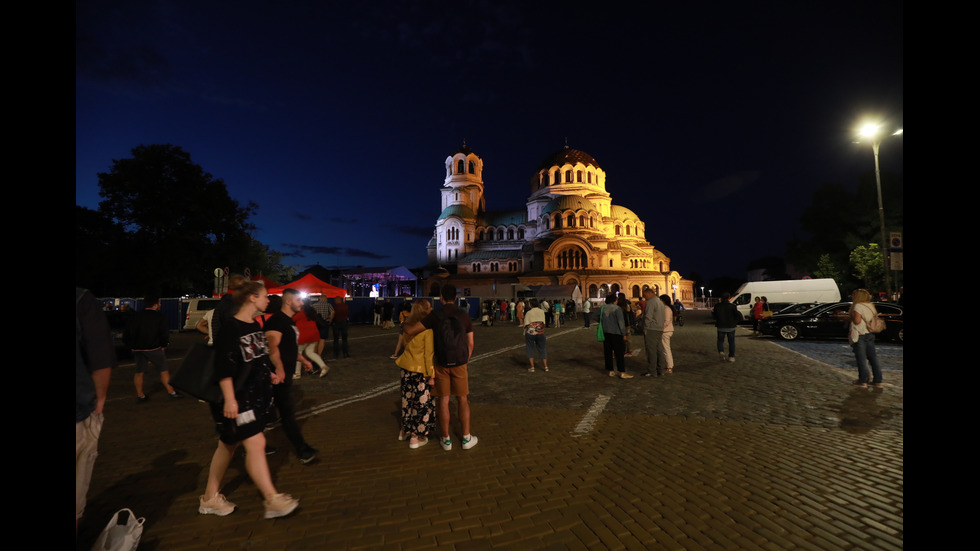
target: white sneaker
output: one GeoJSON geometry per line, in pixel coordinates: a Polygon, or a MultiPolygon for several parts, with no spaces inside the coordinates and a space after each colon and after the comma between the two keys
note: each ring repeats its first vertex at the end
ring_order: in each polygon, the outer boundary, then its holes
{"type": "Polygon", "coordinates": [[[462,441],[462,449],[466,450],[470,449],[477,445],[479,439],[475,436],[471,435],[469,439],[464,438],[462,441]]]}
{"type": "Polygon", "coordinates": [[[201,495],[199,499],[199,514],[213,514],[219,516],[225,516],[231,514],[237,506],[233,503],[228,501],[223,494],[217,493],[209,500],[205,500],[205,496],[201,495]]]}
{"type": "Polygon", "coordinates": [[[733,363],[735,362],[735,358],[734,356],[730,356],[727,361],[733,363]]]}
{"type": "Polygon", "coordinates": [[[264,502],[265,508],[264,518],[269,519],[277,518],[286,516],[293,512],[298,507],[299,501],[288,494],[279,493],[264,502]]]}
{"type": "Polygon", "coordinates": [[[448,438],[440,438],[440,444],[443,450],[446,451],[451,451],[452,447],[452,443],[451,439],[447,437],[448,438]]]}

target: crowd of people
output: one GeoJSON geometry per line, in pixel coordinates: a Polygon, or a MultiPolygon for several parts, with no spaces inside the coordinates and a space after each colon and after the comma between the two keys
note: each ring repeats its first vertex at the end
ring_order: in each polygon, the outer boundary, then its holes
{"type": "MultiPolygon", "coordinates": [[[[219,440],[210,464],[207,483],[199,501],[199,513],[225,516],[237,508],[221,492],[223,479],[236,448],[244,446],[246,470],[263,497],[266,519],[290,515],[299,505],[298,499],[280,492],[273,483],[266,456],[275,451],[267,445],[263,431],[277,416],[300,462],[307,465],[318,453],[304,438],[297,422],[291,389],[292,381],[305,373],[324,377],[330,369],[321,356],[332,328],[335,358],[349,357],[347,337],[348,310],[344,298],[307,303],[291,288],[271,298],[263,285],[234,275],[217,308],[197,324],[215,351],[214,367],[223,400],[209,403],[219,440]]],[[[443,450],[451,451],[454,443],[450,430],[450,398],[456,397],[461,449],[472,449],[479,441],[471,432],[467,367],[474,348],[473,326],[466,301],[457,301],[456,288],[449,283],[441,288],[442,307],[436,311],[427,299],[417,299],[398,315],[402,331],[392,357],[401,371],[401,414],[398,441],[407,440],[411,449],[422,447],[435,435],[443,450]]],[[[530,373],[539,368],[548,373],[547,332],[583,315],[585,329],[596,324],[595,338],[603,344],[604,366],[610,377],[632,379],[624,360],[631,355],[631,335],[641,335],[646,359],[645,376],[664,376],[675,371],[671,343],[676,318],[685,307],[678,301],[647,288],[635,303],[619,293],[610,293],[601,304],[529,299],[483,302],[482,319],[516,323],[524,337],[530,373]]],[[[85,494],[101,426],[108,376],[116,361],[104,316],[93,316],[98,307],[89,293],[77,289],[76,482],[76,527],[85,503],[85,494]]],[[[149,399],[143,389],[144,371],[151,364],[157,367],[164,387],[173,399],[182,395],[171,385],[165,355],[169,333],[159,313],[159,299],[147,298],[145,310],[131,318],[123,339],[133,352],[137,367],[134,382],[140,404],[149,399]]],[[[857,386],[882,386],[882,375],[874,343],[878,315],[867,291],[861,289],[853,293],[849,337],[858,365],[857,386]]],[[[735,330],[742,317],[725,292],[712,312],[717,332],[717,350],[722,361],[735,362],[735,330]]],[[[383,328],[393,319],[393,309],[387,301],[378,303],[376,323],[383,328]]],[[[752,312],[754,323],[763,317],[768,302],[761,296],[752,312]]]]}

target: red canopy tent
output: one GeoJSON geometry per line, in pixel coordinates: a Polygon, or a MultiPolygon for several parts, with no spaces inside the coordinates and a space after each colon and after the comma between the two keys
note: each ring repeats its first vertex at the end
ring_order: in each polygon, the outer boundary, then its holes
{"type": "Polygon", "coordinates": [[[327,297],[346,297],[347,291],[324,282],[311,274],[308,274],[293,282],[278,287],[268,288],[269,294],[281,294],[285,288],[289,288],[309,294],[317,294],[327,297]]]}
{"type": "Polygon", "coordinates": [[[280,287],[280,284],[260,274],[259,274],[251,278],[251,281],[260,281],[263,283],[267,290],[276,287],[280,287]]]}

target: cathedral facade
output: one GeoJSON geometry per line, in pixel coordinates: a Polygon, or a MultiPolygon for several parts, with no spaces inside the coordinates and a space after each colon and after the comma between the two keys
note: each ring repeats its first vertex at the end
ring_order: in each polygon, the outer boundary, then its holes
{"type": "Polygon", "coordinates": [[[429,265],[439,269],[427,284],[434,290],[441,280],[448,280],[473,295],[488,298],[512,298],[516,289],[537,286],[561,286],[566,289],[578,288],[578,298],[602,299],[608,292],[623,291],[628,297],[639,298],[646,287],[689,304],[693,298],[693,283],[671,270],[670,259],[647,240],[646,225],[631,209],[614,204],[606,186],[606,174],[591,155],[566,147],[545,158],[531,178],[530,193],[524,209],[487,212],[484,193],[483,160],[465,145],[445,159],[446,176],[441,191],[441,213],[427,248],[429,265]]]}

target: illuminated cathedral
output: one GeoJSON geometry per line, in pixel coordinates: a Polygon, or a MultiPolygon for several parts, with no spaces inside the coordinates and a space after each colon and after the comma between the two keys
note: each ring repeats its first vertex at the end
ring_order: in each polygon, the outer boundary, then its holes
{"type": "Polygon", "coordinates": [[[483,175],[484,161],[465,145],[445,159],[446,176],[441,190],[441,212],[427,248],[429,264],[438,271],[427,283],[433,291],[441,279],[447,279],[471,296],[509,298],[515,295],[513,290],[547,286],[577,289],[575,298],[603,298],[609,291],[621,291],[633,298],[639,298],[645,287],[688,303],[693,299],[693,283],[671,270],[670,259],[647,240],[646,224],[629,208],[614,204],[606,187],[607,175],[593,157],[584,152],[566,147],[546,157],[531,178],[530,193],[525,207],[519,210],[486,211],[483,175]]]}

